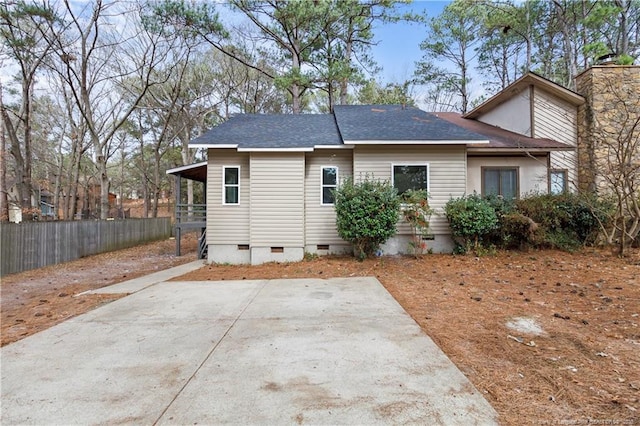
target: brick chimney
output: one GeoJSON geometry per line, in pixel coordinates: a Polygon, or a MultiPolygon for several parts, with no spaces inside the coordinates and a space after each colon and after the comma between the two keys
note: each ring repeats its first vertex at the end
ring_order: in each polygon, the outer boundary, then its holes
{"type": "Polygon", "coordinates": [[[578,186],[581,191],[607,192],[607,182],[602,178],[612,170],[610,167],[626,136],[636,141],[632,163],[640,163],[640,143],[637,142],[640,137],[640,126],[633,131],[632,123],[640,117],[640,66],[626,65],[605,64],[593,66],[576,76],[576,91],[586,98],[586,103],[578,109],[578,186]]]}

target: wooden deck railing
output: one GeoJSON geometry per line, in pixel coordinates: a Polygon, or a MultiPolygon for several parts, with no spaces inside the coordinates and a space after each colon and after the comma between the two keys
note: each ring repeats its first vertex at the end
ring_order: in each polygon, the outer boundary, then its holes
{"type": "Polygon", "coordinates": [[[178,204],[176,207],[176,224],[178,225],[191,224],[189,223],[199,224],[206,223],[206,204],[178,204]]]}

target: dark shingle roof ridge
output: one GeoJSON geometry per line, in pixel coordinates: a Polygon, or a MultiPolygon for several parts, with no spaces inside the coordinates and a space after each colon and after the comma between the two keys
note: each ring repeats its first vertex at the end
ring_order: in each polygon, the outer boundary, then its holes
{"type": "Polygon", "coordinates": [[[236,145],[241,149],[286,149],[311,148],[316,145],[341,145],[342,141],[334,118],[329,114],[250,114],[240,113],[232,116],[227,120],[212,128],[197,138],[191,141],[192,145],[200,144],[214,147],[222,145],[236,145]]]}
{"type": "Polygon", "coordinates": [[[362,105],[342,106],[335,108],[334,112],[343,140],[352,141],[450,141],[454,140],[485,141],[484,135],[479,134],[441,119],[434,114],[423,110],[417,107],[404,104],[373,104],[371,105],[362,105]]]}
{"type": "Polygon", "coordinates": [[[301,117],[318,116],[324,116],[333,115],[330,113],[317,113],[312,113],[232,113],[229,118],[233,118],[237,116],[249,116],[272,117],[292,117],[297,116],[301,117]]]}

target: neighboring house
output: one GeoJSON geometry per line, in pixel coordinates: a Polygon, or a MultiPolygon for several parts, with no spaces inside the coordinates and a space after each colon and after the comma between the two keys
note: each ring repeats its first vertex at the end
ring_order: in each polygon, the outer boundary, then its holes
{"type": "MultiPolygon", "coordinates": [[[[51,220],[55,219],[55,214],[53,206],[53,194],[46,190],[35,187],[31,198],[31,202],[35,216],[39,220],[51,220]]],[[[20,195],[17,189],[17,185],[14,184],[9,187],[9,191],[7,193],[9,217],[9,222],[19,223],[23,221],[23,213],[20,201],[20,195]]]]}
{"type": "MultiPolygon", "coordinates": [[[[235,116],[192,141],[190,147],[208,149],[208,161],[206,166],[207,200],[206,235],[209,262],[261,264],[270,261],[293,261],[303,259],[305,252],[321,254],[349,252],[352,247],[340,238],[336,230],[332,191],[347,176],[388,180],[401,192],[409,188],[425,188],[430,194],[429,204],[436,210],[430,225],[433,240],[427,246],[437,252],[448,252],[454,247],[443,208],[448,200],[471,193],[496,194],[511,198],[534,192],[558,192],[574,188],[576,176],[577,110],[584,100],[581,96],[534,74],[530,73],[464,116],[453,113],[427,113],[416,108],[392,105],[336,106],[333,114],[307,115],[268,115],[242,114],[235,116]]],[[[383,246],[384,253],[393,254],[409,251],[410,229],[405,223],[399,223],[397,236],[383,246]]],[[[167,173],[187,173],[188,166],[167,173]]],[[[193,167],[203,173],[205,169],[201,163],[193,167]]]]}

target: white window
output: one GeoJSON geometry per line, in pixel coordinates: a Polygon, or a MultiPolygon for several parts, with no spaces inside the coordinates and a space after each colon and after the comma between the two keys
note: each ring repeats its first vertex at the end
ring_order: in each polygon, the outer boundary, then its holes
{"type": "Polygon", "coordinates": [[[337,187],[338,179],[338,167],[332,166],[321,166],[321,205],[334,205],[334,195],[333,191],[335,191],[337,187]]]}
{"type": "Polygon", "coordinates": [[[223,166],[223,204],[236,205],[240,203],[240,166],[223,166]]]}
{"type": "Polygon", "coordinates": [[[392,184],[396,189],[400,195],[410,189],[417,190],[422,190],[429,191],[429,168],[428,164],[405,164],[401,165],[392,165],[392,184]]]}
{"type": "Polygon", "coordinates": [[[551,194],[559,194],[563,193],[567,191],[567,170],[551,170],[549,178],[550,180],[550,185],[549,189],[551,194]]]}
{"type": "Polygon", "coordinates": [[[482,196],[495,195],[501,196],[505,199],[514,199],[518,198],[519,191],[518,172],[518,168],[482,167],[482,196]]]}

